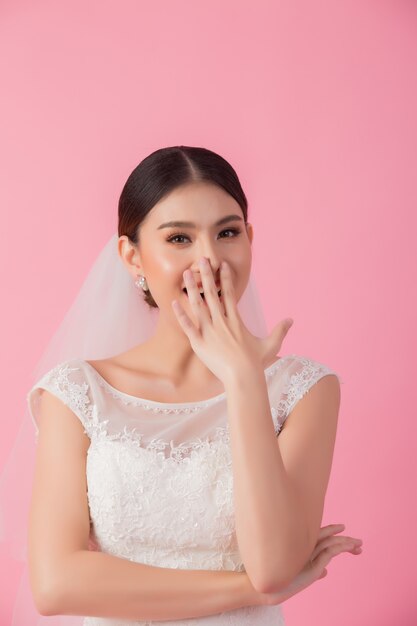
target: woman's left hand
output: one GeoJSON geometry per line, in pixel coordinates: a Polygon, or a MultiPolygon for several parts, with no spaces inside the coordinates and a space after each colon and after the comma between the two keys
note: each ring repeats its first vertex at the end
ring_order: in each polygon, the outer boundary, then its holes
{"type": "Polygon", "coordinates": [[[354,555],[358,555],[362,553],[362,539],[348,536],[333,536],[345,530],[344,524],[332,524],[320,528],[318,540],[308,561],[304,567],[286,587],[275,593],[263,594],[254,595],[258,604],[267,605],[275,605],[280,604],[296,594],[304,590],[318,580],[324,578],[328,573],[327,566],[333,558],[344,552],[349,552],[354,555]]]}
{"type": "Polygon", "coordinates": [[[264,367],[279,350],[287,333],[293,322],[290,317],[279,322],[266,338],[255,337],[245,326],[239,314],[229,266],[223,263],[220,270],[222,302],[219,298],[209,260],[204,261],[199,263],[205,300],[200,295],[191,270],[184,271],[184,278],[191,308],[198,325],[193,322],[177,300],[172,301],[173,310],[181,327],[187,336],[194,351],[204,364],[225,384],[239,365],[264,367]]]}

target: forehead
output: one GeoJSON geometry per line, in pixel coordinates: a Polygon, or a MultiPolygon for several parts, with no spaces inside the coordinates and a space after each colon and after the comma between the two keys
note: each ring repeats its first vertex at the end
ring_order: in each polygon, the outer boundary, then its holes
{"type": "Polygon", "coordinates": [[[183,185],[174,190],[158,202],[147,215],[146,222],[151,226],[157,228],[163,223],[174,220],[190,221],[201,227],[207,226],[232,213],[243,217],[241,208],[235,199],[223,189],[214,184],[203,181],[197,181],[183,185]]]}

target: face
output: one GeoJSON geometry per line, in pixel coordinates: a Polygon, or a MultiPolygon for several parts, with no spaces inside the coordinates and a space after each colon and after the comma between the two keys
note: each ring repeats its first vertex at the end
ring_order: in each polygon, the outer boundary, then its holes
{"type": "Polygon", "coordinates": [[[205,182],[192,182],[177,188],[154,206],[140,227],[139,243],[137,247],[132,245],[125,236],[119,237],[119,254],[135,281],[138,275],[145,276],[150,291],[161,312],[174,316],[171,303],[174,298],[178,300],[191,317],[191,308],[186,294],[183,290],[185,284],[183,273],[187,268],[192,270],[197,285],[202,283],[198,262],[201,257],[206,257],[209,261],[215,281],[220,288],[220,264],[224,259],[229,264],[237,302],[243,294],[249,281],[252,260],[251,249],[253,230],[250,224],[245,225],[242,211],[239,205],[227,192],[213,184],[205,182]],[[170,222],[188,222],[188,225],[175,226],[170,222]],[[216,223],[224,219],[223,224],[216,223]]]}

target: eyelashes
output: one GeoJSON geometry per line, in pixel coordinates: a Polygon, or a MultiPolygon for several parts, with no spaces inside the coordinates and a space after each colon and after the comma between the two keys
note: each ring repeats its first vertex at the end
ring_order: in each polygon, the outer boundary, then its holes
{"type": "MultiPolygon", "coordinates": [[[[220,234],[224,233],[225,232],[232,232],[234,236],[230,237],[222,237],[228,239],[232,239],[238,236],[241,232],[241,230],[237,228],[227,228],[229,229],[224,229],[220,234]]],[[[167,238],[168,243],[169,242],[177,243],[174,240],[178,238],[184,238],[189,239],[188,235],[187,235],[183,233],[176,233],[167,238]]]]}

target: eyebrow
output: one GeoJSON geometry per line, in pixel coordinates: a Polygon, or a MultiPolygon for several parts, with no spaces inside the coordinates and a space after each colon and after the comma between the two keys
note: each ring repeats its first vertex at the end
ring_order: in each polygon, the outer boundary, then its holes
{"type": "MultiPolygon", "coordinates": [[[[171,227],[196,228],[196,226],[193,222],[183,221],[171,221],[162,224],[158,226],[158,230],[161,229],[171,227]]],[[[220,226],[220,225],[234,221],[243,221],[242,217],[238,215],[232,214],[222,218],[213,225],[216,226],[220,226]]]]}

